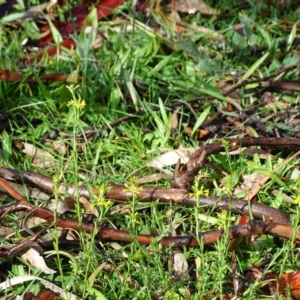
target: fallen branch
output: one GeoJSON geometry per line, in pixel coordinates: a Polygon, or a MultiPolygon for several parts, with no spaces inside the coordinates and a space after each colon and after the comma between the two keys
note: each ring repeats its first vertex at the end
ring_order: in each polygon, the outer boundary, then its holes
{"type": "Polygon", "coordinates": [[[279,149],[300,150],[300,139],[276,138],[236,138],[232,139],[227,139],[223,141],[207,145],[195,151],[189,161],[185,164],[179,164],[174,176],[172,183],[172,187],[179,188],[187,190],[191,190],[191,186],[194,179],[197,175],[199,171],[205,164],[209,155],[218,153],[225,150],[225,143],[228,143],[228,150],[230,151],[238,149],[239,147],[260,146],[272,149],[279,149]]]}
{"type": "MultiPolygon", "coordinates": [[[[243,225],[231,226],[226,234],[226,238],[236,238],[251,235],[269,234],[287,239],[294,238],[295,243],[300,243],[300,232],[295,233],[293,228],[290,224],[288,217],[280,211],[262,204],[252,203],[250,204],[246,201],[238,200],[220,199],[216,197],[201,197],[198,201],[190,197],[186,191],[177,189],[163,189],[146,187],[140,189],[136,196],[140,201],[152,201],[171,202],[184,205],[199,205],[211,207],[217,209],[224,209],[239,213],[247,213],[252,212],[253,217],[264,219],[268,221],[257,220],[253,220],[243,225]]],[[[201,233],[196,238],[194,235],[158,238],[154,236],[138,234],[134,237],[128,230],[118,230],[100,226],[96,228],[94,225],[79,222],[72,220],[56,217],[56,226],[73,229],[78,231],[83,230],[88,233],[97,230],[96,238],[99,240],[105,240],[131,242],[135,240],[142,244],[149,245],[155,241],[163,246],[190,247],[197,247],[200,243],[207,244],[211,244],[224,237],[224,230],[217,230],[201,233]]],[[[15,198],[17,203],[9,206],[2,206],[0,209],[0,215],[22,210],[29,211],[35,210],[33,214],[45,220],[49,223],[53,222],[55,218],[52,212],[46,209],[33,206],[21,195],[12,189],[6,181],[1,178],[0,183],[9,194],[15,198]]],[[[15,180],[38,186],[50,193],[53,193],[54,184],[51,178],[39,174],[28,172],[22,172],[10,169],[0,168],[0,175],[6,179],[15,180]]],[[[63,194],[75,197],[84,196],[88,198],[99,193],[97,188],[88,188],[84,186],[77,187],[73,185],[60,184],[58,190],[63,194]]],[[[132,194],[128,192],[126,186],[117,185],[107,186],[106,198],[121,201],[127,201],[132,198],[132,194]]]]}

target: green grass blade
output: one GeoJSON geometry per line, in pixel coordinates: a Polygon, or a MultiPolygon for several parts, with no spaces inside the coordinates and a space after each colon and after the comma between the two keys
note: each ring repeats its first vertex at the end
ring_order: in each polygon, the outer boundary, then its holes
{"type": "Polygon", "coordinates": [[[269,52],[266,52],[263,56],[254,63],[241,78],[239,82],[241,82],[249,78],[259,67],[268,57],[269,56],[269,52]]]}
{"type": "Polygon", "coordinates": [[[198,129],[207,117],[209,114],[211,106],[210,108],[210,106],[206,108],[201,114],[197,120],[196,123],[193,128],[192,133],[191,135],[193,136],[198,129]]]}

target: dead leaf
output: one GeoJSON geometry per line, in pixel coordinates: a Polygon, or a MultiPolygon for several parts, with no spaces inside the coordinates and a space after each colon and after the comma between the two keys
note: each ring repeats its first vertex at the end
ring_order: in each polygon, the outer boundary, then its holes
{"type": "Polygon", "coordinates": [[[157,182],[162,179],[168,179],[172,178],[172,175],[170,175],[162,173],[158,173],[158,174],[147,175],[137,179],[136,182],[139,184],[143,184],[153,182],[157,182]]]}
{"type": "Polygon", "coordinates": [[[259,178],[259,174],[257,173],[251,173],[253,174],[245,175],[243,177],[243,183],[235,189],[234,194],[236,196],[241,197],[247,195],[254,186],[256,182],[259,178]]]}
{"type": "Polygon", "coordinates": [[[51,148],[57,153],[62,155],[66,155],[67,153],[67,148],[66,143],[62,140],[57,140],[53,141],[51,148]]]}
{"type": "MultiPolygon", "coordinates": [[[[168,175],[172,175],[174,174],[170,171],[163,168],[167,167],[176,165],[180,158],[180,162],[184,164],[188,162],[190,158],[197,149],[198,148],[188,148],[180,147],[177,149],[168,151],[155,158],[147,164],[147,166],[153,168],[162,172],[168,175]]],[[[238,155],[242,152],[244,152],[245,148],[240,148],[236,150],[234,150],[229,152],[230,155],[238,155]]],[[[249,151],[249,155],[253,155],[253,151],[249,151]]],[[[247,148],[245,154],[248,155],[248,151],[247,148]]],[[[154,152],[150,152],[146,154],[154,154],[154,152]]],[[[220,153],[225,155],[228,153],[222,152],[220,153]]]]}
{"type": "Polygon", "coordinates": [[[217,10],[207,5],[204,1],[200,0],[188,0],[190,1],[182,0],[177,0],[176,3],[176,10],[180,12],[191,14],[195,14],[197,12],[207,16],[217,15],[219,14],[217,10]]]}
{"type": "MultiPolygon", "coordinates": [[[[59,237],[64,236],[64,239],[72,241],[77,240],[79,239],[79,235],[77,231],[76,230],[68,229],[67,231],[67,235],[65,232],[66,230],[64,228],[58,227],[54,229],[59,237]]],[[[53,239],[53,233],[48,233],[43,236],[43,240],[46,241],[54,240],[53,239]]]]}
{"type": "Polygon", "coordinates": [[[53,199],[50,204],[50,205],[47,206],[47,208],[53,211],[55,209],[58,214],[62,214],[70,210],[70,207],[66,201],[59,199],[53,199]]]}
{"type": "Polygon", "coordinates": [[[90,203],[85,197],[81,197],[80,196],[79,201],[83,206],[86,212],[89,213],[93,214],[97,217],[99,217],[100,216],[98,211],[95,206],[90,203]]]}
{"type": "Polygon", "coordinates": [[[27,261],[30,265],[35,267],[40,270],[46,274],[52,274],[56,273],[56,271],[49,268],[47,266],[44,259],[39,253],[39,252],[32,248],[31,248],[23,254],[21,256],[23,259],[27,261]]]}
{"type": "MultiPolygon", "coordinates": [[[[241,190],[246,192],[245,199],[246,200],[251,200],[260,190],[263,186],[269,179],[270,177],[267,175],[254,173],[250,175],[245,175],[244,178],[246,177],[247,178],[248,176],[248,180],[245,180],[242,185],[235,190],[234,194],[236,194],[236,191],[241,190]],[[242,187],[242,186],[246,187],[246,189],[242,187]]],[[[279,171],[290,162],[300,154],[300,150],[274,168],[273,173],[277,173],[279,171]]]]}
{"type": "Polygon", "coordinates": [[[36,167],[43,168],[48,168],[52,166],[55,162],[55,159],[53,155],[48,152],[33,145],[25,142],[22,142],[23,146],[22,152],[27,156],[29,157],[33,157],[33,160],[32,165],[36,167]]]}
{"type": "Polygon", "coordinates": [[[9,235],[14,234],[15,234],[15,230],[16,232],[15,228],[12,227],[0,226],[0,236],[5,238],[6,237],[9,235]]]}
{"type": "Polygon", "coordinates": [[[194,139],[198,139],[200,140],[206,137],[210,134],[210,131],[199,129],[193,134],[192,135],[193,131],[193,128],[188,126],[186,125],[188,124],[182,124],[182,125],[184,129],[184,133],[194,138],[194,139]]]}
{"type": "Polygon", "coordinates": [[[174,254],[173,261],[173,267],[175,272],[177,276],[180,276],[187,273],[188,271],[188,264],[186,259],[183,253],[182,252],[178,252],[174,254]]]}
{"type": "Polygon", "coordinates": [[[300,172],[298,164],[297,166],[296,166],[292,169],[291,176],[290,175],[291,180],[295,181],[295,182],[299,179],[300,175],[300,172]]]}
{"type": "Polygon", "coordinates": [[[189,161],[189,157],[195,152],[196,148],[181,148],[183,149],[172,150],[165,153],[156,158],[147,164],[147,166],[160,170],[163,170],[164,167],[175,165],[178,161],[180,159],[182,164],[183,163],[187,163],[189,161]]]}
{"type": "Polygon", "coordinates": [[[64,299],[75,300],[78,298],[73,294],[71,293],[65,293],[63,289],[49,281],[43,279],[36,276],[28,275],[20,275],[22,276],[18,276],[11,278],[10,278],[5,281],[0,283],[0,292],[12,287],[18,284],[23,283],[27,281],[38,281],[40,282],[47,288],[58,294],[58,295],[64,299]]]}
{"type": "MultiPolygon", "coordinates": [[[[30,229],[42,224],[46,223],[46,221],[44,219],[37,217],[34,216],[29,219],[29,217],[26,225],[26,227],[28,227],[30,229]]],[[[24,220],[23,223],[23,227],[25,227],[24,224],[24,220]]]]}

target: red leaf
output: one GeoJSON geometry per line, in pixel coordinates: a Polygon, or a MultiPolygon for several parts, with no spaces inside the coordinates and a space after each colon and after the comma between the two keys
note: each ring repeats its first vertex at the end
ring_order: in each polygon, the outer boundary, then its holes
{"type": "Polygon", "coordinates": [[[279,290],[281,293],[285,293],[285,290],[288,285],[291,287],[291,291],[299,290],[300,288],[300,271],[293,271],[295,272],[287,273],[283,274],[279,282],[279,290]]]}
{"type": "MultiPolygon", "coordinates": [[[[84,24],[86,18],[89,13],[87,5],[90,5],[94,0],[90,1],[86,1],[84,5],[81,3],[75,6],[72,10],[72,15],[76,20],[75,25],[76,29],[80,29],[84,24]]],[[[112,13],[113,9],[117,7],[122,4],[125,0],[104,0],[98,5],[97,9],[97,13],[98,21],[108,16],[112,13]]],[[[56,21],[54,23],[56,27],[59,31],[62,36],[65,37],[72,33],[74,30],[74,24],[56,21]]],[[[75,47],[75,42],[70,39],[62,41],[61,45],[68,49],[75,47]]],[[[39,45],[41,47],[52,41],[53,37],[47,34],[43,39],[40,40],[39,45]]],[[[47,51],[48,55],[53,57],[57,52],[57,47],[52,45],[47,51]]],[[[50,29],[48,23],[40,29],[45,32],[50,29]]],[[[44,53],[40,53],[37,57],[38,61],[43,57],[44,53]]],[[[36,60],[35,59],[30,59],[29,64],[36,60]]]]}
{"type": "Polygon", "coordinates": [[[21,74],[19,71],[11,71],[7,70],[3,70],[1,71],[0,72],[0,81],[6,81],[11,82],[20,81],[22,79],[21,74]]]}
{"type": "MultiPolygon", "coordinates": [[[[90,4],[96,3],[96,0],[92,0],[77,4],[71,11],[71,16],[73,16],[76,21],[74,23],[70,22],[61,22],[57,20],[54,20],[53,23],[62,36],[65,37],[69,36],[70,34],[74,32],[74,29],[81,29],[83,26],[87,16],[88,17],[90,4]]],[[[110,15],[114,9],[122,4],[125,0],[103,0],[97,7],[97,15],[98,21],[110,15]]],[[[53,40],[50,29],[48,23],[41,28],[41,32],[49,32],[49,34],[42,38],[39,42],[39,48],[44,46],[53,40]]]]}
{"type": "Polygon", "coordinates": [[[238,225],[242,225],[248,223],[248,222],[250,218],[250,216],[248,215],[241,215],[239,218],[238,225]]]}
{"type": "MultiPolygon", "coordinates": [[[[65,48],[70,50],[74,48],[75,48],[76,44],[72,39],[67,39],[62,42],[61,42],[60,46],[61,46],[65,48]]],[[[58,49],[55,45],[48,48],[47,51],[48,56],[53,56],[57,54],[59,51],[59,53],[64,49],[58,49]]],[[[37,60],[38,61],[42,59],[42,58],[45,54],[44,52],[40,52],[36,57],[32,57],[28,62],[30,64],[37,60]]]]}
{"type": "Polygon", "coordinates": [[[111,14],[113,9],[123,4],[124,0],[105,0],[101,2],[101,3],[97,8],[97,12],[98,20],[100,20],[110,15],[111,14]]]}
{"type": "MultiPolygon", "coordinates": [[[[278,289],[280,294],[285,295],[286,293],[286,289],[287,289],[289,285],[294,299],[300,299],[300,271],[295,271],[293,272],[283,274],[279,280],[279,287],[278,289]]],[[[275,279],[279,277],[275,274],[268,274],[268,275],[262,278],[262,281],[266,279],[271,281],[263,287],[262,288],[265,292],[269,292],[269,294],[271,290],[276,290],[277,288],[277,280],[275,279]]],[[[250,269],[252,274],[253,279],[256,279],[261,277],[262,275],[262,271],[256,267],[252,265],[250,269]]]]}

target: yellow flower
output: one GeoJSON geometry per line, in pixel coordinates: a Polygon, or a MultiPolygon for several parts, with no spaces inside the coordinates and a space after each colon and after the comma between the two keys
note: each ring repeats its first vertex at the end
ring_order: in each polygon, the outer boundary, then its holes
{"type": "Polygon", "coordinates": [[[196,198],[196,199],[201,197],[202,196],[207,196],[209,195],[209,191],[208,189],[204,190],[203,185],[200,188],[200,189],[195,186],[192,187],[193,192],[189,195],[192,197],[196,198]]]}
{"type": "Polygon", "coordinates": [[[73,106],[77,109],[81,111],[82,110],[83,110],[86,105],[86,104],[85,100],[75,99],[76,100],[71,100],[68,102],[68,106],[73,106]]]}
{"type": "Polygon", "coordinates": [[[293,190],[295,190],[297,195],[296,199],[294,200],[294,204],[296,204],[300,205],[300,190],[299,186],[295,186],[294,188],[293,186],[293,190]]]}
{"type": "Polygon", "coordinates": [[[128,185],[126,182],[125,185],[126,189],[124,189],[124,192],[129,192],[131,193],[133,198],[137,197],[138,194],[142,189],[143,188],[138,186],[136,181],[136,177],[130,177],[128,185]]]}
{"type": "Polygon", "coordinates": [[[106,200],[105,196],[108,189],[105,185],[100,185],[102,186],[97,186],[99,193],[97,196],[95,196],[96,203],[91,204],[94,206],[102,206],[106,208],[110,207],[112,205],[112,201],[110,200],[106,200]]]}
{"type": "Polygon", "coordinates": [[[110,200],[108,200],[104,202],[103,205],[106,209],[107,208],[111,206],[112,205],[112,201],[110,200]]]}
{"type": "Polygon", "coordinates": [[[294,204],[296,204],[300,205],[300,195],[298,195],[294,201],[294,204]]]}
{"type": "Polygon", "coordinates": [[[139,218],[139,213],[138,212],[134,212],[136,213],[132,213],[130,216],[130,219],[132,223],[140,224],[138,223],[140,223],[139,218]]]}
{"type": "Polygon", "coordinates": [[[78,85],[75,87],[72,85],[68,86],[67,87],[72,95],[72,98],[74,98],[70,100],[67,105],[69,106],[73,106],[78,110],[80,111],[83,110],[86,105],[86,104],[85,100],[81,100],[80,94],[79,96],[78,94],[78,99],[75,95],[75,90],[79,88],[79,85],[78,85]]]}

